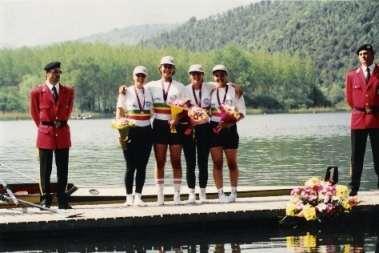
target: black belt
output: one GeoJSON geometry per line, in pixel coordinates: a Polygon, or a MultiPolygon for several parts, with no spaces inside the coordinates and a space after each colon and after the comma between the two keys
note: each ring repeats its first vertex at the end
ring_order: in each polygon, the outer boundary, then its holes
{"type": "Polygon", "coordinates": [[[53,121],[42,121],[41,124],[44,125],[51,126],[55,128],[60,128],[66,126],[67,126],[67,121],[57,120],[53,121]]]}
{"type": "Polygon", "coordinates": [[[354,110],[366,113],[367,114],[374,114],[379,113],[379,107],[354,107],[354,110]]]}

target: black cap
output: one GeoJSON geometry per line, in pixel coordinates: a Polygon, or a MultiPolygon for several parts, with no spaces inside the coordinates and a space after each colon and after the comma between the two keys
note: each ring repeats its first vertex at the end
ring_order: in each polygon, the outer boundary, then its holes
{"type": "Polygon", "coordinates": [[[375,52],[372,45],[370,44],[364,44],[362,45],[357,49],[356,54],[359,55],[359,52],[363,50],[370,51],[374,54],[375,52]]]}
{"type": "Polygon", "coordinates": [[[56,68],[60,68],[61,67],[61,63],[57,61],[53,61],[55,62],[51,62],[47,64],[44,68],[45,71],[47,72],[51,70],[56,68]]]}

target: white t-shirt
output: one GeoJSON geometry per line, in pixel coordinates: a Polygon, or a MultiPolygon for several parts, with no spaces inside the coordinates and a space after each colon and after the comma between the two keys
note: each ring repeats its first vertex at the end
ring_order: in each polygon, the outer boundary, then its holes
{"type": "Polygon", "coordinates": [[[117,107],[120,107],[127,111],[127,116],[128,120],[132,122],[137,126],[143,127],[150,125],[151,111],[153,106],[152,97],[150,91],[145,87],[142,89],[136,89],[134,85],[127,88],[125,95],[121,94],[119,95],[117,103],[117,107]],[[136,91],[138,95],[139,103],[136,95],[136,91]]]}
{"type": "Polygon", "coordinates": [[[211,105],[211,92],[213,88],[213,84],[204,82],[202,85],[201,89],[201,93],[200,92],[200,89],[193,89],[193,88],[192,84],[188,84],[185,88],[186,92],[186,97],[190,100],[191,106],[197,106],[201,107],[205,109],[209,109],[211,105]],[[201,102],[200,99],[200,94],[201,94],[201,98],[201,102]]]}
{"type": "Polygon", "coordinates": [[[211,121],[218,122],[220,121],[220,117],[218,115],[219,109],[220,111],[220,106],[224,104],[228,106],[235,107],[244,117],[246,114],[246,107],[245,102],[243,96],[239,97],[236,94],[235,89],[232,84],[228,83],[225,87],[221,88],[214,88],[211,94],[211,121]]]}
{"type": "Polygon", "coordinates": [[[153,103],[154,118],[162,120],[171,120],[171,114],[170,105],[176,100],[180,100],[184,102],[188,99],[185,92],[185,88],[183,84],[175,80],[172,80],[171,84],[168,82],[164,82],[162,79],[160,80],[148,82],[145,87],[149,90],[152,97],[153,103]],[[165,101],[164,97],[164,92],[167,93],[167,97],[165,101]],[[164,91],[162,88],[163,85],[164,91]]]}

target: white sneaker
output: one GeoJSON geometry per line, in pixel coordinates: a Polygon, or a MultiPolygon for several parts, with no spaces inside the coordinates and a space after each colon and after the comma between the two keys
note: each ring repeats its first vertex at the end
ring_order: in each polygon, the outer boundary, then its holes
{"type": "Polygon", "coordinates": [[[158,193],[157,196],[157,205],[160,206],[164,205],[164,194],[162,193],[158,193]]]}
{"type": "Polygon", "coordinates": [[[180,192],[175,192],[173,197],[173,201],[175,205],[179,205],[181,202],[180,196],[180,192]]]}
{"type": "Polygon", "coordinates": [[[162,184],[157,184],[157,202],[156,202],[158,206],[160,206],[164,205],[164,185],[162,184]]]}
{"type": "Polygon", "coordinates": [[[195,192],[190,192],[189,195],[187,203],[192,204],[196,202],[196,197],[195,192]]]}
{"type": "Polygon", "coordinates": [[[228,203],[229,201],[228,195],[227,197],[224,193],[220,194],[219,193],[218,199],[220,203],[228,203]]]}
{"type": "Polygon", "coordinates": [[[134,202],[134,206],[143,207],[141,206],[146,206],[146,204],[142,199],[142,198],[141,194],[136,194],[135,197],[134,202]]]}
{"type": "Polygon", "coordinates": [[[231,203],[236,201],[237,197],[236,193],[231,193],[228,197],[228,202],[231,203]]]}
{"type": "Polygon", "coordinates": [[[127,194],[126,199],[126,201],[124,205],[127,206],[132,206],[133,204],[133,195],[131,194],[127,194]]]}
{"type": "Polygon", "coordinates": [[[207,200],[206,194],[205,190],[203,190],[201,189],[199,196],[200,203],[205,203],[207,200]]]}

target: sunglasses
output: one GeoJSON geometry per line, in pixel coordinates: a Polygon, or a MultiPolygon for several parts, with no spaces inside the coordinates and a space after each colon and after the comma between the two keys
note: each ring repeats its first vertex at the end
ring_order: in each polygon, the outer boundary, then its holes
{"type": "Polygon", "coordinates": [[[172,69],[175,67],[173,65],[167,64],[163,64],[162,66],[167,69],[172,69]]]}
{"type": "Polygon", "coordinates": [[[60,70],[53,70],[55,71],[51,71],[48,73],[57,74],[62,74],[62,71],[60,70]]]}
{"type": "Polygon", "coordinates": [[[143,74],[136,74],[137,77],[144,78],[147,76],[143,74]]]}
{"type": "Polygon", "coordinates": [[[190,72],[190,75],[194,76],[197,75],[203,75],[203,73],[201,72],[197,72],[193,71],[195,72],[190,72]]]}

